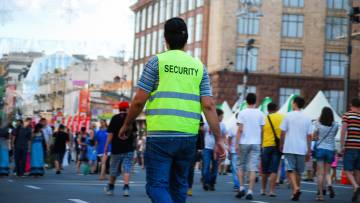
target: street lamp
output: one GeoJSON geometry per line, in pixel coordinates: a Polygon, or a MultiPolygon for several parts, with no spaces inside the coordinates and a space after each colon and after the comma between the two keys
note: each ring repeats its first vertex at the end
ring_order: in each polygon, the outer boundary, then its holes
{"type": "Polygon", "coordinates": [[[248,67],[248,63],[249,51],[254,48],[253,45],[255,43],[255,39],[254,39],[251,38],[246,40],[245,55],[244,73],[243,78],[243,86],[242,100],[245,100],[245,96],[247,92],[248,75],[249,73],[248,67]]]}

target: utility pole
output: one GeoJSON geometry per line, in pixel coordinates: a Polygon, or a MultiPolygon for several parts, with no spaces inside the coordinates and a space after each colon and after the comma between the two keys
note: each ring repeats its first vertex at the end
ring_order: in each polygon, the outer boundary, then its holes
{"type": "Polygon", "coordinates": [[[253,44],[255,43],[255,39],[250,38],[252,39],[246,39],[245,56],[244,72],[243,79],[243,88],[242,99],[244,102],[247,93],[248,83],[248,76],[249,75],[248,62],[249,52],[253,47],[254,49],[253,44]]]}

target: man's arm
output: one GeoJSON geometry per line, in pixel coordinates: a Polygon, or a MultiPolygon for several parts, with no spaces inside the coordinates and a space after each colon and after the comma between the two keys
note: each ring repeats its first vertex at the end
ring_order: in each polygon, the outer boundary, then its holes
{"type": "Polygon", "coordinates": [[[222,136],[221,134],[219,122],[218,117],[216,112],[216,108],[213,100],[212,97],[208,96],[204,96],[206,97],[201,97],[202,110],[203,110],[205,116],[211,131],[215,136],[215,138],[216,142],[222,141],[221,140],[222,136]]]}
{"type": "Polygon", "coordinates": [[[138,88],[135,95],[133,100],[131,101],[131,105],[127,116],[125,120],[124,125],[128,128],[133,123],[136,118],[142,111],[150,95],[149,93],[140,88],[138,88]]]}
{"type": "Polygon", "coordinates": [[[238,128],[236,136],[236,146],[235,144],[236,148],[238,147],[238,143],[240,143],[240,139],[243,132],[243,124],[240,124],[239,122],[238,127],[238,128]]]}
{"type": "Polygon", "coordinates": [[[106,145],[105,143],[104,151],[104,155],[107,155],[108,153],[108,147],[111,142],[112,142],[113,137],[113,133],[111,133],[109,132],[107,136],[106,145]]]}
{"type": "Polygon", "coordinates": [[[340,149],[343,154],[345,144],[345,140],[347,133],[348,124],[344,122],[343,121],[341,130],[340,145],[340,149]]]}
{"type": "Polygon", "coordinates": [[[281,130],[283,131],[281,131],[280,142],[280,150],[283,151],[284,143],[285,141],[286,131],[281,130]]]}

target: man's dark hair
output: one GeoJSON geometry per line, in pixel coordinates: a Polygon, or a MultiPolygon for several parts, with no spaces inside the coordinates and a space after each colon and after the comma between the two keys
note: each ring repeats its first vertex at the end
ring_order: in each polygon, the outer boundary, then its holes
{"type": "Polygon", "coordinates": [[[25,121],[30,122],[32,121],[32,118],[29,118],[29,117],[25,119],[25,121]]]}
{"type": "Polygon", "coordinates": [[[187,25],[183,19],[177,17],[167,20],[164,26],[164,33],[165,39],[169,46],[169,50],[183,49],[187,41],[188,37],[187,25]]]}
{"type": "Polygon", "coordinates": [[[59,125],[59,130],[65,130],[65,126],[62,124],[59,125]]]}
{"type": "Polygon", "coordinates": [[[47,119],[42,117],[39,122],[42,122],[47,121],[45,120],[47,119]]]}
{"type": "Polygon", "coordinates": [[[220,116],[224,114],[223,110],[217,108],[216,111],[218,116],[220,116]]]}
{"type": "Polygon", "coordinates": [[[300,97],[301,96],[296,96],[294,99],[293,103],[295,103],[299,109],[301,109],[305,106],[305,102],[304,98],[300,97]]]}
{"type": "Polygon", "coordinates": [[[268,111],[269,112],[275,112],[276,111],[278,107],[276,103],[272,102],[267,105],[268,111]]]}
{"type": "Polygon", "coordinates": [[[256,99],[257,99],[255,94],[253,93],[249,93],[248,95],[247,93],[246,100],[247,104],[251,105],[256,104],[256,99]]]}
{"type": "Polygon", "coordinates": [[[360,99],[358,98],[353,98],[351,101],[351,105],[356,108],[360,108],[360,99]]]}
{"type": "Polygon", "coordinates": [[[86,127],[81,127],[81,132],[86,132],[86,127]]]}

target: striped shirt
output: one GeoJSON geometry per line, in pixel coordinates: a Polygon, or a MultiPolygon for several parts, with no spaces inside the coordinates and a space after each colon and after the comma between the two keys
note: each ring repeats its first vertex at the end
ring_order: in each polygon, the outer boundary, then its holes
{"type": "Polygon", "coordinates": [[[345,141],[345,148],[348,149],[360,149],[360,113],[351,111],[350,111],[346,113],[345,113],[342,118],[342,122],[345,124],[347,124],[347,135],[345,141]]]}
{"type": "MultiPolygon", "coordinates": [[[[155,56],[154,57],[150,59],[148,63],[146,64],[144,69],[138,82],[137,87],[143,90],[148,93],[150,93],[156,90],[158,86],[159,82],[159,73],[158,58],[159,57],[155,56]]],[[[210,83],[210,79],[206,68],[204,65],[202,79],[200,85],[200,96],[203,97],[208,96],[212,96],[212,92],[210,83]]],[[[147,133],[148,138],[149,137],[180,137],[178,136],[184,137],[197,136],[194,134],[192,134],[180,132],[171,132],[167,131],[155,132],[152,131],[147,133]]]]}

